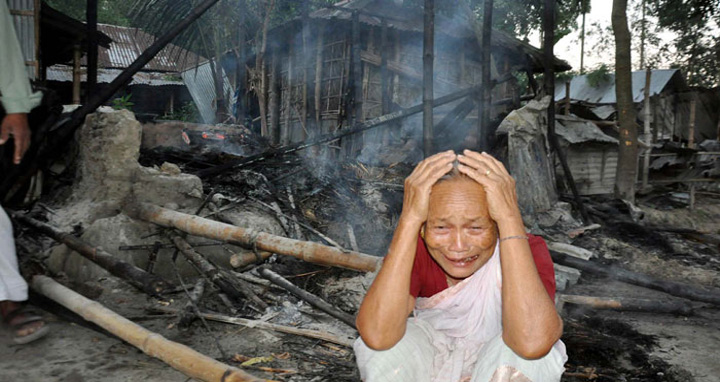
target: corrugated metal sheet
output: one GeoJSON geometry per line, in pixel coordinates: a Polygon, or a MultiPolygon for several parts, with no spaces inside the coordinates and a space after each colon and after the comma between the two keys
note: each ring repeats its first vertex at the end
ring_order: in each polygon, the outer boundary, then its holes
{"type": "Polygon", "coordinates": [[[7,0],[9,10],[11,12],[16,32],[27,67],[29,77],[34,80],[37,76],[37,60],[36,33],[35,0],[7,0]]]}
{"type": "Polygon", "coordinates": [[[557,115],[555,127],[557,134],[566,141],[571,144],[575,144],[587,142],[596,142],[613,144],[618,145],[618,140],[602,132],[594,123],[572,116],[567,116],[557,115]]]}
{"type": "MultiPolygon", "coordinates": [[[[588,82],[587,75],[577,76],[572,79],[570,83],[570,98],[574,101],[580,101],[595,104],[616,104],[615,83],[615,75],[613,72],[604,83],[594,87],[588,82]]],[[[653,96],[664,91],[674,76],[678,76],[677,81],[682,81],[679,69],[667,69],[665,70],[653,70],[651,76],[650,95],[653,96]]],[[[646,72],[644,71],[634,71],[632,74],[632,81],[633,99],[635,103],[643,101],[646,78],[646,72]]],[[[555,101],[562,101],[566,96],[566,87],[564,83],[558,83],[555,87],[555,101]]]]}
{"type": "MultiPolygon", "coordinates": [[[[103,24],[98,24],[98,30],[110,37],[113,41],[109,49],[100,47],[98,54],[98,65],[102,68],[115,68],[120,69],[127,68],[145,50],[155,41],[156,37],[139,29],[103,24]]],[[[206,61],[206,59],[173,44],[169,44],[164,48],[142,69],[148,71],[180,72],[199,63],[206,61]]]]}
{"type": "MultiPolygon", "coordinates": [[[[134,75],[130,85],[170,86],[172,85],[179,86],[185,86],[181,78],[173,79],[170,74],[159,72],[139,72],[134,75]]],[[[47,81],[73,82],[73,68],[65,65],[53,65],[47,69],[47,81]]],[[[120,69],[104,69],[98,69],[97,83],[110,83],[123,71],[120,69]]],[[[84,69],[81,78],[82,83],[86,81],[86,73],[84,69]]]]}
{"type": "MultiPolygon", "coordinates": [[[[216,95],[214,82],[210,62],[205,62],[197,67],[186,70],[182,72],[182,78],[197,106],[204,123],[211,123],[215,120],[216,108],[216,95]]],[[[229,80],[223,69],[218,65],[223,72],[224,92],[225,101],[226,106],[231,104],[232,96],[234,92],[229,80]]]]}

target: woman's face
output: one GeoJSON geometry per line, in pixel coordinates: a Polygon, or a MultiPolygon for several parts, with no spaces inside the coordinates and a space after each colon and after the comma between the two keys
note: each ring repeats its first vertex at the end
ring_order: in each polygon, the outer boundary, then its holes
{"type": "Polygon", "coordinates": [[[453,284],[471,275],[483,266],[493,254],[497,238],[496,224],[490,219],[484,187],[469,178],[460,177],[441,182],[433,186],[430,197],[428,217],[425,227],[425,241],[430,254],[445,272],[453,284]]]}

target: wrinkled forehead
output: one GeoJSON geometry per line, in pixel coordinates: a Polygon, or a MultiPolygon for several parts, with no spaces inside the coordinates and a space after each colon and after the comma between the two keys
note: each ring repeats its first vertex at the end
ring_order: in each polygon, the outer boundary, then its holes
{"type": "Polygon", "coordinates": [[[460,177],[439,182],[435,184],[432,188],[428,213],[428,219],[438,218],[459,217],[478,217],[489,218],[489,214],[486,195],[484,188],[478,183],[468,178],[460,177]]]}

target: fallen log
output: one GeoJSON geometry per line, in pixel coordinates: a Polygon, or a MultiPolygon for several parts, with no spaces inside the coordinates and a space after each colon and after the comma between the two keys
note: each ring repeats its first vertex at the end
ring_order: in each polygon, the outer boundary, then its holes
{"type": "Polygon", "coordinates": [[[643,299],[627,298],[607,298],[577,295],[566,295],[562,294],[557,296],[562,303],[566,303],[585,306],[597,309],[607,309],[621,311],[630,311],[660,313],[667,313],[685,315],[693,315],[693,306],[688,301],[663,301],[643,299]]]}
{"type": "Polygon", "coordinates": [[[179,321],[178,325],[181,327],[187,327],[198,317],[195,313],[195,307],[202,297],[204,293],[205,289],[205,278],[200,277],[196,283],[193,289],[188,296],[189,300],[186,304],[182,311],[179,315],[179,321]]]}
{"type": "Polygon", "coordinates": [[[675,296],[697,301],[705,302],[720,306],[720,291],[716,288],[705,290],[685,284],[678,283],[670,281],[657,279],[647,275],[630,271],[616,266],[608,266],[570,256],[550,250],[551,256],[554,262],[583,271],[601,275],[620,281],[664,292],[675,296]]]}
{"type": "Polygon", "coordinates": [[[171,341],[132,322],[108,309],[99,303],[88,299],[45,276],[34,276],[32,283],[32,288],[39,293],[59,303],[89,321],[94,323],[139,349],[149,356],[159,359],[175,369],[180,371],[189,377],[208,382],[259,382],[263,380],[234,367],[222,363],[204,355],[184,345],[171,341]]]}
{"type": "Polygon", "coordinates": [[[308,262],[366,272],[372,272],[377,269],[382,259],[378,257],[351,251],[344,252],[339,249],[312,242],[308,242],[290,239],[250,229],[243,228],[174,211],[150,204],[140,203],[127,212],[142,220],[166,227],[175,228],[194,236],[199,236],[245,246],[256,246],[260,250],[273,253],[292,256],[308,262]]]}
{"type": "Polygon", "coordinates": [[[194,264],[201,273],[228,295],[233,298],[239,299],[243,297],[247,298],[263,311],[268,308],[267,304],[259,298],[245,281],[237,278],[228,272],[217,268],[191,247],[185,240],[178,236],[171,238],[178,250],[193,264],[194,264]]]}
{"type": "MultiPolygon", "coordinates": [[[[201,312],[200,314],[204,319],[220,322],[265,330],[270,330],[290,334],[302,336],[309,338],[317,339],[336,344],[348,347],[353,347],[354,339],[342,338],[326,332],[322,332],[317,330],[303,329],[256,320],[244,319],[245,318],[227,316],[214,313],[201,312]]],[[[169,308],[160,306],[152,306],[147,310],[168,313],[179,313],[178,309],[169,308]]]]}
{"type": "Polygon", "coordinates": [[[262,277],[266,279],[288,291],[297,297],[307,302],[311,305],[323,311],[331,316],[336,318],[355,329],[355,317],[336,308],[322,299],[298,287],[283,277],[267,268],[262,267],[257,271],[262,277]]]}
{"type": "Polygon", "coordinates": [[[58,242],[62,243],[82,256],[86,258],[115,276],[124,280],[145,293],[155,296],[172,288],[171,284],[157,276],[149,273],[133,265],[121,260],[109,253],[99,248],[95,248],[69,233],[62,232],[47,224],[33,219],[17,212],[9,211],[14,220],[40,232],[58,242]]]}

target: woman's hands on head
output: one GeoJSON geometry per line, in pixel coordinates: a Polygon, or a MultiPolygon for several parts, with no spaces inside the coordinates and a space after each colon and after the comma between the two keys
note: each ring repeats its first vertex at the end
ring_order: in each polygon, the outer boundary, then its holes
{"type": "Polygon", "coordinates": [[[518,205],[515,181],[501,162],[486,153],[479,153],[468,150],[464,150],[463,154],[457,156],[459,163],[458,170],[483,186],[486,193],[490,216],[493,220],[499,224],[509,219],[521,219],[520,212],[518,205]]]}
{"type": "Polygon", "coordinates": [[[457,155],[452,151],[446,151],[429,157],[419,163],[411,174],[405,179],[405,186],[402,217],[415,224],[423,224],[427,219],[431,188],[443,176],[452,170],[453,166],[453,162],[457,159],[457,155]]]}

